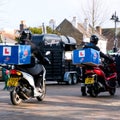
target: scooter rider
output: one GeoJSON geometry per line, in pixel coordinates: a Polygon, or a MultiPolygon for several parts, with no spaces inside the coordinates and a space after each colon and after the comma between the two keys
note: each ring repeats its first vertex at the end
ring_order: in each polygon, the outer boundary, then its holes
{"type": "Polygon", "coordinates": [[[37,91],[41,91],[40,88],[40,78],[39,80],[37,73],[38,75],[40,70],[41,72],[40,68],[41,70],[43,67],[39,67],[39,66],[36,68],[39,68],[38,70],[34,71],[34,69],[31,69],[35,67],[35,65],[37,65],[38,65],[38,64],[36,64],[38,62],[39,64],[40,66],[40,64],[44,65],[45,64],[50,64],[49,62],[42,54],[36,46],[36,45],[31,42],[32,33],[31,32],[29,29],[24,29],[21,33],[19,44],[24,45],[31,45],[31,52],[32,54],[31,59],[31,63],[26,65],[22,65],[21,68],[24,69],[24,68],[27,69],[28,72],[35,78],[36,75],[35,84],[36,89],[34,91],[34,96],[37,96],[41,93],[37,91]]]}
{"type": "MultiPolygon", "coordinates": [[[[97,46],[96,46],[99,40],[99,38],[95,35],[91,35],[90,40],[91,41],[82,48],[92,48],[98,51],[100,51],[100,57],[105,58],[103,59],[108,59],[109,61],[114,62],[112,58],[109,57],[102,52],[101,52],[99,47],[97,46]]],[[[85,82],[84,84],[85,80],[85,73],[84,75],[85,71],[85,67],[82,67],[82,77],[81,88],[82,96],[86,96],[87,94],[86,95],[86,91],[85,82]]]]}

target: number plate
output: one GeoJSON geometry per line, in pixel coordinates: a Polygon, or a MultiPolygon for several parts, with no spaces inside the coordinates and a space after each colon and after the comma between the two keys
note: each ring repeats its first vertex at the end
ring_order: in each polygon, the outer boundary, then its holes
{"type": "Polygon", "coordinates": [[[86,78],[85,80],[85,84],[93,84],[94,82],[94,78],[86,78]]]}
{"type": "Polygon", "coordinates": [[[18,86],[18,84],[19,78],[15,77],[17,78],[12,77],[8,79],[7,86],[18,86]]]}

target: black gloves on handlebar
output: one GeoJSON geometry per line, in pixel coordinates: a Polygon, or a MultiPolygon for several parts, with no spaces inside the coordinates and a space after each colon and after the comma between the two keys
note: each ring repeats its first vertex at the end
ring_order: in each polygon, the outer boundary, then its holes
{"type": "Polygon", "coordinates": [[[109,61],[110,63],[114,63],[114,60],[110,57],[109,56],[109,61]]]}

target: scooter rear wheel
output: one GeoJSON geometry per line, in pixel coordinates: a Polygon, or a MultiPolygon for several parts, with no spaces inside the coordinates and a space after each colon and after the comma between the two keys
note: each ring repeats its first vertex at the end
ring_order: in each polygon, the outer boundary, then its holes
{"type": "Polygon", "coordinates": [[[22,101],[22,100],[17,93],[16,94],[15,88],[11,91],[10,92],[10,99],[13,105],[19,105],[22,101]]]}

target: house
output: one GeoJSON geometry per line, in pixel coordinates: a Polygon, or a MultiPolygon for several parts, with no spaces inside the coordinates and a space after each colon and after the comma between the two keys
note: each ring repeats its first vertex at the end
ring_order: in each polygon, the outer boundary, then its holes
{"type": "MultiPolygon", "coordinates": [[[[108,39],[107,46],[107,50],[109,51],[113,49],[114,45],[114,40],[115,32],[114,28],[105,28],[102,30],[102,34],[108,39]]],[[[120,48],[120,28],[118,28],[117,30],[117,34],[118,44],[117,46],[119,50],[120,48]]]]}
{"type": "Polygon", "coordinates": [[[78,24],[77,28],[83,35],[83,42],[85,42],[85,43],[90,41],[90,36],[93,34],[97,35],[99,39],[99,41],[97,45],[98,47],[99,45],[99,47],[103,53],[107,53],[107,38],[103,36],[102,32],[102,28],[99,26],[98,25],[94,31],[93,30],[93,29],[89,24],[87,21],[87,20],[86,18],[83,24],[79,23],[78,24]]]}
{"type": "Polygon", "coordinates": [[[0,39],[1,41],[0,42],[5,43],[14,43],[12,44],[16,43],[15,39],[16,35],[15,37],[15,31],[14,30],[4,29],[5,30],[1,30],[0,33],[0,39]]]}
{"type": "MultiPolygon", "coordinates": [[[[56,29],[59,33],[63,35],[67,35],[72,37],[76,39],[78,47],[82,47],[84,44],[85,43],[90,41],[90,37],[92,34],[92,27],[87,23],[87,19],[86,18],[84,24],[78,23],[77,22],[77,27],[74,26],[71,22],[66,19],[64,19],[61,23],[56,29]]],[[[102,29],[98,26],[94,32],[94,34],[96,34],[99,38],[100,39],[98,45],[100,48],[102,52],[106,53],[107,51],[106,46],[107,48],[107,38],[102,35],[102,29]]]]}
{"type": "Polygon", "coordinates": [[[56,31],[60,34],[64,35],[65,36],[70,36],[76,39],[76,41],[78,45],[82,42],[83,36],[83,34],[77,29],[73,26],[73,24],[66,19],[64,19],[61,23],[61,24],[56,27],[56,31]]]}

